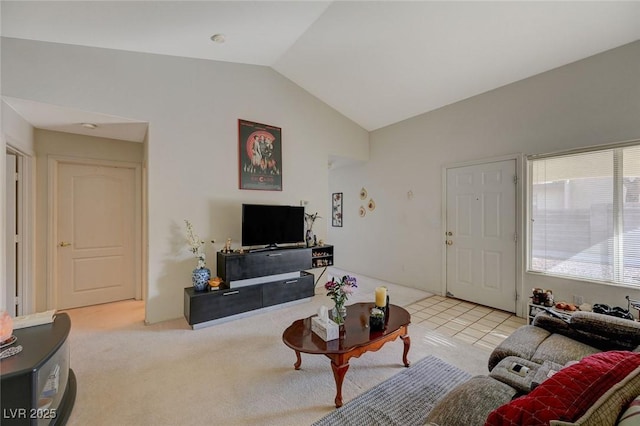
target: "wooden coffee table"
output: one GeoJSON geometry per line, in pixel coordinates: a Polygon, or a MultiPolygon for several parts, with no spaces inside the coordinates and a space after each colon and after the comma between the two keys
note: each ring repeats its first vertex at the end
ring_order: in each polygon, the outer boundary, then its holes
{"type": "Polygon", "coordinates": [[[370,331],[368,322],[370,309],[375,305],[372,303],[357,303],[347,307],[347,314],[344,326],[341,330],[340,338],[326,342],[311,331],[311,317],[295,321],[283,332],[283,340],[286,345],[295,351],[297,360],[293,367],[299,371],[302,362],[301,353],[325,355],[330,359],[337,390],[335,401],[336,407],[342,407],[342,385],[344,377],[349,367],[349,359],[353,357],[360,357],[363,353],[378,350],[386,343],[395,340],[399,337],[404,341],[403,363],[406,368],[410,365],[407,357],[410,346],[410,338],[408,334],[408,326],[410,322],[410,315],[404,308],[394,305],[390,305],[387,325],[383,331],[370,331]]]}

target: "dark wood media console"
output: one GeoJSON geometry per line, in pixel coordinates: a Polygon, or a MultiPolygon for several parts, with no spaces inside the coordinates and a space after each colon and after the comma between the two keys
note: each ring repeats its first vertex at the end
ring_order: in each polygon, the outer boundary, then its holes
{"type": "Polygon", "coordinates": [[[23,351],[0,361],[1,381],[0,379],[2,416],[0,421],[1,425],[58,426],[66,424],[74,405],[76,394],[76,379],[73,371],[70,367],[70,347],[68,337],[71,325],[69,316],[65,313],[57,313],[53,323],[18,329],[13,332],[17,339],[15,345],[23,345],[23,351]]]}
{"type": "Polygon", "coordinates": [[[197,292],[191,287],[184,288],[184,314],[188,323],[195,329],[226,320],[236,318],[253,311],[269,308],[278,305],[303,301],[314,296],[315,292],[314,275],[306,270],[333,264],[333,246],[325,245],[313,247],[288,248],[242,253],[217,253],[217,276],[223,279],[224,283],[219,290],[197,292]]]}

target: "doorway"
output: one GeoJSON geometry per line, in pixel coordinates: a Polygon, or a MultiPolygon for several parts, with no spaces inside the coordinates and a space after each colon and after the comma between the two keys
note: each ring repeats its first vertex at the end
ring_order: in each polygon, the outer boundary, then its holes
{"type": "Polygon", "coordinates": [[[53,159],[50,169],[53,174],[50,189],[52,242],[51,246],[54,267],[52,293],[56,309],[67,309],[141,297],[141,166],[134,163],[62,159],[53,159]]]}
{"type": "Polygon", "coordinates": [[[516,159],[507,159],[446,168],[445,189],[445,238],[445,278],[447,295],[509,312],[516,312],[517,264],[517,211],[516,188],[517,184],[516,159]]]}
{"type": "Polygon", "coordinates": [[[33,283],[33,255],[34,245],[33,238],[34,228],[33,205],[33,161],[32,157],[6,142],[6,157],[5,180],[6,184],[5,203],[6,208],[5,239],[6,270],[4,276],[6,287],[4,296],[5,304],[0,309],[6,309],[13,317],[33,313],[35,306],[33,283]]]}
{"type": "Polygon", "coordinates": [[[6,264],[6,270],[5,274],[6,290],[5,299],[6,303],[4,308],[13,318],[18,314],[20,302],[19,295],[20,285],[18,281],[18,272],[20,259],[20,248],[18,232],[19,204],[20,205],[18,182],[18,163],[19,157],[14,153],[9,150],[6,154],[6,264]]]}

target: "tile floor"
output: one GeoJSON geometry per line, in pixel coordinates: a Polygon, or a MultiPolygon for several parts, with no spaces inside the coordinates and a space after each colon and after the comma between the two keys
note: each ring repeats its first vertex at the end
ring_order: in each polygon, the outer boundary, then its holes
{"type": "Polygon", "coordinates": [[[438,296],[431,296],[408,306],[407,309],[412,316],[411,322],[434,330],[465,342],[492,350],[501,342],[519,327],[526,324],[526,319],[518,317],[510,313],[457,299],[438,296]]]}

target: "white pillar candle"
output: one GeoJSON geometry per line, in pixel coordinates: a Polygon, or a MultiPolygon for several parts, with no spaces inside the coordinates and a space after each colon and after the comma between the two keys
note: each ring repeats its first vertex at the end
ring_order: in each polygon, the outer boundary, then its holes
{"type": "Polygon", "coordinates": [[[386,301],[387,291],[386,287],[376,287],[375,292],[375,305],[379,307],[385,307],[386,305],[386,301]]]}

